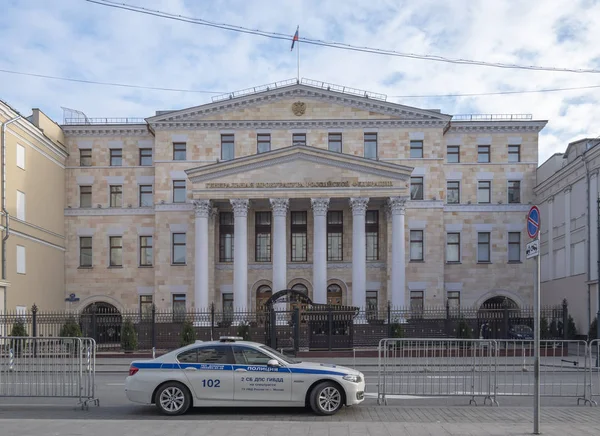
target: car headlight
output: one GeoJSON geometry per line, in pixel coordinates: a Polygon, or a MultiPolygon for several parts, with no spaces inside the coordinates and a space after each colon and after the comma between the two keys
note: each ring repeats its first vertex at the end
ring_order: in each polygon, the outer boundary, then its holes
{"type": "Polygon", "coordinates": [[[360,375],[345,375],[343,378],[344,380],[356,383],[358,383],[362,381],[362,379],[360,375]]]}

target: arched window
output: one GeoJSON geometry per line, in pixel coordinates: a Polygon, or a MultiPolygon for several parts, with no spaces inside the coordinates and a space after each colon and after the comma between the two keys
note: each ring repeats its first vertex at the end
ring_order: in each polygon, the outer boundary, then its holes
{"type": "Polygon", "coordinates": [[[342,289],[339,285],[335,284],[332,284],[328,286],[327,291],[327,300],[328,304],[333,305],[341,305],[342,303],[342,289]]]}
{"type": "Polygon", "coordinates": [[[256,292],[257,292],[256,299],[256,304],[257,310],[264,310],[264,306],[267,301],[272,295],[272,290],[270,286],[266,285],[263,285],[259,286],[256,292]]]}
{"type": "Polygon", "coordinates": [[[300,292],[307,295],[308,293],[308,289],[305,285],[301,283],[296,283],[298,284],[293,285],[292,289],[300,292]]]}

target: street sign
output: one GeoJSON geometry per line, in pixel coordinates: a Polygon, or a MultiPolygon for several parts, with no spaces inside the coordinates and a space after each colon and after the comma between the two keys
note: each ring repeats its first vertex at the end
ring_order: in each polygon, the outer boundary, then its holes
{"type": "Polygon", "coordinates": [[[529,259],[534,257],[539,256],[539,239],[536,239],[527,244],[526,249],[526,258],[529,259]]]}
{"type": "Polygon", "coordinates": [[[527,231],[530,238],[533,239],[537,238],[539,232],[540,226],[540,212],[537,206],[532,206],[529,211],[527,217],[527,231]]]}

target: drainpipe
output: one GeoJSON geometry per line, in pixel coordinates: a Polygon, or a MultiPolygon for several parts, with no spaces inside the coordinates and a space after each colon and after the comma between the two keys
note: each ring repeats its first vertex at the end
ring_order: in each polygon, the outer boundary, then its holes
{"type": "MultiPolygon", "coordinates": [[[[6,127],[11,124],[22,118],[22,116],[20,115],[7,121],[2,124],[1,135],[1,169],[2,173],[1,182],[1,210],[5,218],[4,233],[1,244],[2,257],[1,270],[1,277],[2,281],[6,281],[6,242],[9,237],[9,230],[10,218],[6,206],[6,127]]],[[[7,312],[7,289],[4,285],[4,316],[7,312]]]]}

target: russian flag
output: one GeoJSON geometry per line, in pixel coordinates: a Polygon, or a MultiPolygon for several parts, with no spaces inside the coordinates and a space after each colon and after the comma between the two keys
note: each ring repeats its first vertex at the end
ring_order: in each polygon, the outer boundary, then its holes
{"type": "Polygon", "coordinates": [[[299,35],[299,26],[298,26],[296,31],[293,37],[292,43],[290,51],[292,51],[294,47],[295,42],[298,41],[299,35]]]}

